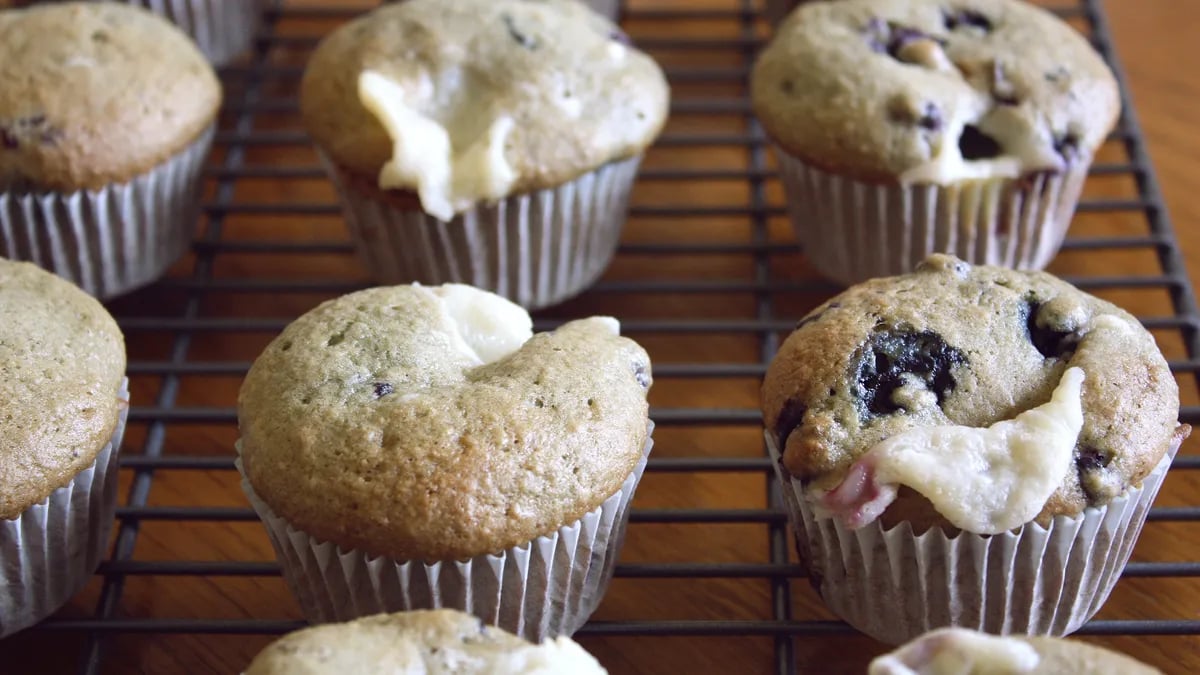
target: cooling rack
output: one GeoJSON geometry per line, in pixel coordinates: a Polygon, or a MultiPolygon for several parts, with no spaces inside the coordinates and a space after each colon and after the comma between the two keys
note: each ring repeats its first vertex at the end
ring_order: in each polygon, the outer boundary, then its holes
{"type": "MultiPolygon", "coordinates": [[[[859,672],[881,647],[828,615],[797,566],[759,434],[757,384],[778,343],[803,313],[836,290],[809,270],[786,224],[773,164],[745,96],[748,67],[768,32],[751,0],[663,3],[627,7],[622,21],[637,43],[664,63],[674,90],[671,124],[644,164],[623,246],[607,275],[584,296],[536,316],[539,330],[579,315],[608,312],[622,319],[624,331],[647,346],[656,364],[651,413],[657,424],[655,454],[635,503],[624,557],[605,603],[578,637],[615,673],[710,672],[750,673],[859,672]]],[[[295,94],[305,58],[321,35],[372,3],[295,1],[269,3],[253,55],[221,72],[227,91],[216,148],[206,180],[206,209],[193,253],[164,281],[111,305],[128,337],[134,402],[122,460],[122,500],[110,555],[87,590],[52,620],[0,644],[0,672],[159,673],[234,672],[274,636],[303,625],[283,584],[264,534],[238,490],[232,450],[237,385],[253,357],[289,320],[323,300],[369,284],[352,255],[333,195],[300,128],[295,94]]],[[[1182,385],[1184,421],[1196,424],[1197,316],[1195,300],[1125,86],[1122,123],[1098,156],[1075,227],[1053,269],[1078,285],[1131,309],[1155,333],[1182,385]]],[[[1196,599],[1200,597],[1200,503],[1195,490],[1200,458],[1189,443],[1181,453],[1130,565],[1106,609],[1080,632],[1169,668],[1175,656],[1200,652],[1196,599]]],[[[1115,64],[1107,21],[1099,3],[1090,0],[1051,8],[1089,35],[1100,52],[1115,64]]]]}

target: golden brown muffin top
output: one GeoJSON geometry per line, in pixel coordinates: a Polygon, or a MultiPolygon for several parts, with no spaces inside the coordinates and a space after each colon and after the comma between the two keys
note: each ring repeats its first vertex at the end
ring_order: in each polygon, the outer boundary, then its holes
{"type": "MultiPolygon", "coordinates": [[[[447,130],[455,153],[462,156],[469,147],[489,144],[489,137],[500,135],[496,152],[505,165],[504,187],[510,195],[559,185],[610,162],[638,155],[655,139],[665,122],[669,93],[663,73],[651,58],[630,46],[624,34],[611,22],[575,0],[410,0],[379,8],[342,26],[323,40],[309,62],[302,84],[301,107],[308,132],[337,165],[374,179],[393,155],[394,145],[381,121],[360,101],[359,80],[364,71],[381,76],[399,89],[398,101],[447,130]]],[[[410,179],[385,188],[418,188],[410,179]]]]}
{"type": "Polygon", "coordinates": [[[635,342],[619,336],[615,319],[595,318],[569,322],[555,331],[531,336],[529,314],[507,300],[464,285],[413,286],[372,288],[324,303],[289,325],[256,360],[240,390],[239,413],[244,471],[254,490],[281,518],[320,540],[399,559],[444,560],[497,552],[547,534],[580,518],[617,492],[640,460],[647,434],[649,358],[635,342]]]}
{"type": "Polygon", "coordinates": [[[842,0],[804,4],[788,17],[755,65],[752,81],[752,103],[768,134],[787,152],[824,169],[868,180],[944,183],[987,175],[1016,175],[1037,171],[1060,171],[1073,161],[1087,161],[1117,121],[1120,104],[1114,75],[1084,37],[1050,12],[1018,0],[842,0]]]}
{"type": "MultiPolygon", "coordinates": [[[[868,281],[853,287],[809,313],[786,340],[768,369],[763,385],[764,422],[784,452],[787,473],[822,491],[838,484],[858,459],[882,441],[916,428],[955,425],[986,427],[1046,403],[1068,367],[1079,367],[1085,375],[1080,399],[1083,418],[1068,470],[1036,519],[1044,524],[1056,514],[1075,515],[1088,506],[1103,505],[1141,481],[1189,428],[1178,423],[1178,386],[1151,335],[1129,313],[1048,274],[969,265],[951,256],[933,255],[911,274],[868,281]]],[[[910,520],[917,526],[941,521],[919,494],[903,492],[883,518],[910,520]]]]}
{"type": "Polygon", "coordinates": [[[112,438],[123,402],[118,396],[126,365],[123,337],[114,320],[98,301],[68,282],[33,265],[0,259],[0,519],[13,519],[69,482],[96,459],[97,454],[112,438]]]}
{"type": "Polygon", "coordinates": [[[272,643],[253,660],[243,675],[357,675],[418,672],[430,675],[601,675],[606,672],[590,654],[568,637],[560,637],[535,645],[462,612],[443,609],[372,616],[341,624],[328,624],[296,631],[272,643]]]}
{"type": "Polygon", "coordinates": [[[214,119],[221,99],[220,86],[210,65],[188,37],[171,24],[148,11],[122,3],[71,2],[0,11],[0,188],[68,191],[99,188],[107,184],[126,181],[171,157],[193,142],[214,119]]]}

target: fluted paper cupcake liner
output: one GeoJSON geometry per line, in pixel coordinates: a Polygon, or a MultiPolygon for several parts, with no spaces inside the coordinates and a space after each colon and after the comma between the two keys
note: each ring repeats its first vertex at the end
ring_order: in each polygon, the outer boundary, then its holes
{"type": "Polygon", "coordinates": [[[1177,449],[1178,441],[1142,483],[1104,507],[1088,508],[1079,517],[1056,516],[1047,528],[1032,522],[1015,531],[991,536],[962,532],[950,537],[938,527],[916,536],[907,522],[885,531],[879,520],[855,531],[844,527],[837,519],[815,517],[800,481],[787,477],[771,433],[765,433],[769,452],[784,489],[785,501],[806,569],[829,609],[857,629],[887,644],[901,644],[931,629],[949,626],[966,627],[994,634],[1027,634],[1061,636],[1074,632],[1100,609],[1120,577],[1177,449]]]}
{"type": "Polygon", "coordinates": [[[214,136],[211,126],[185,150],[128,182],[73,193],[12,191],[0,193],[0,257],[32,262],[78,285],[88,293],[103,299],[117,296],[154,281],[189,249],[198,221],[200,176],[214,136]]]}
{"type": "MultiPolygon", "coordinates": [[[[111,441],[98,453],[94,463],[75,476],[68,484],[52,492],[46,500],[29,508],[14,520],[0,520],[0,638],[29,627],[54,613],[84,587],[104,556],[115,516],[119,451],[129,406],[123,404],[111,441]]],[[[127,382],[122,384],[119,394],[122,401],[128,401],[127,382]]]]}
{"type": "Polygon", "coordinates": [[[950,253],[972,264],[996,265],[1021,270],[1045,269],[1062,245],[1090,166],[1090,157],[1082,158],[1060,173],[1037,173],[1022,179],[992,179],[962,182],[954,185],[870,183],[824,171],[775,148],[787,197],[788,213],[809,261],[823,275],[848,286],[871,278],[909,273],[930,253],[950,253]]]}
{"type": "MultiPolygon", "coordinates": [[[[330,542],[323,542],[290,525],[259,498],[242,472],[242,488],[264,524],[280,562],[285,580],[311,623],[340,622],[378,613],[449,607],[465,611],[531,641],[574,633],[588,620],[607,590],[625,535],[630,502],[642,475],[653,443],[649,435],[640,461],[617,493],[577,521],[548,534],[496,554],[486,554],[462,561],[421,562],[400,560],[343,549],[330,542]]],[[[242,471],[239,442],[238,471],[242,471]]]]}
{"type": "Polygon", "coordinates": [[[142,6],[166,17],[194,40],[202,53],[216,66],[225,65],[250,47],[261,22],[264,5],[263,0],[124,0],[129,4],[142,6]]]}
{"type": "Polygon", "coordinates": [[[555,304],[581,292],[602,274],[614,255],[627,214],[629,195],[642,157],[638,156],[606,165],[558,187],[511,196],[491,204],[480,204],[446,222],[424,213],[414,201],[410,206],[400,205],[385,192],[333,164],[323,153],[319,153],[341,197],[346,220],[359,255],[376,281],[387,284],[418,282],[430,285],[454,282],[468,284],[501,295],[530,310],[555,304]]]}

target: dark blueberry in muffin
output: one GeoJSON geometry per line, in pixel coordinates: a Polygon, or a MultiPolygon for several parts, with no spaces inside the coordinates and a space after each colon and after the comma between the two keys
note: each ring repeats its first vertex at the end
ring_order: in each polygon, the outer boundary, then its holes
{"type": "Polygon", "coordinates": [[[1079,140],[1077,136],[1071,133],[1066,133],[1061,136],[1056,138],[1054,142],[1054,149],[1063,159],[1067,164],[1071,163],[1079,158],[1079,140]]]}
{"type": "Polygon", "coordinates": [[[991,32],[993,25],[991,21],[984,15],[977,11],[969,9],[961,9],[944,13],[943,18],[944,24],[947,30],[956,30],[962,28],[973,28],[978,29],[986,33],[991,32]]]}
{"type": "Polygon", "coordinates": [[[793,398],[787,401],[780,413],[775,426],[775,432],[778,444],[781,448],[785,446],[791,433],[802,424],[807,408],[799,399],[793,398]]]}
{"type": "Polygon", "coordinates": [[[983,132],[976,126],[968,124],[964,128],[959,140],[959,148],[963,158],[969,160],[989,159],[994,158],[1002,154],[1002,148],[996,140],[983,132]]]}
{"type": "Polygon", "coordinates": [[[942,128],[943,120],[941,113],[938,107],[932,103],[926,103],[922,114],[917,123],[922,128],[934,132],[938,131],[942,128]]]}
{"type": "Polygon", "coordinates": [[[537,40],[525,33],[517,27],[514,19],[511,15],[505,14],[502,18],[510,37],[519,45],[524,48],[531,50],[536,50],[538,46],[537,40]]]}
{"type": "Polygon", "coordinates": [[[860,411],[863,417],[889,415],[902,409],[893,400],[894,392],[906,384],[906,375],[914,376],[925,384],[926,388],[934,393],[940,405],[954,389],[956,382],[951,372],[954,367],[967,362],[964,353],[946,343],[941,336],[929,331],[893,330],[883,329],[875,333],[866,345],[861,348],[861,356],[856,369],[854,392],[860,404],[860,411]]]}
{"type": "Polygon", "coordinates": [[[1043,318],[1039,319],[1042,303],[1032,299],[1027,299],[1023,310],[1028,338],[1034,346],[1045,358],[1056,359],[1066,358],[1074,351],[1079,339],[1075,332],[1056,329],[1043,318]]]}

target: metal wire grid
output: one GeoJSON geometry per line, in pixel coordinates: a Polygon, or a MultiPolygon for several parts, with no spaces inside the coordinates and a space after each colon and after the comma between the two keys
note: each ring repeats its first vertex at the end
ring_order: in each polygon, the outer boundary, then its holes
{"type": "MultiPolygon", "coordinates": [[[[167,426],[188,423],[235,424],[233,407],[207,408],[177,406],[182,377],[202,375],[242,375],[249,366],[246,362],[196,362],[188,355],[194,345],[214,333],[279,331],[286,319],[239,319],[204,317],[201,307],[206,295],[213,292],[342,293],[357,289],[357,284],[319,279],[304,281],[264,279],[227,281],[213,278],[217,256],[237,252],[350,253],[348,242],[230,241],[223,238],[226,216],[239,213],[338,214],[335,203],[250,204],[234,201],[238,181],[257,178],[292,179],[321,177],[317,166],[253,166],[246,163],[247,149],[260,144],[307,144],[303,133],[255,131],[256,115],[296,111],[295,97],[270,98],[265,91],[272,82],[296,80],[300,69],[272,65],[266,56],[279,46],[311,49],[316,40],[277,33],[276,25],[284,17],[346,17],[353,11],[336,7],[295,9],[278,4],[269,9],[250,64],[227,69],[222,75],[244,93],[225,105],[232,122],[217,135],[224,160],[209,172],[216,191],[207,206],[207,225],[195,246],[195,267],[190,277],[161,282],[186,298],[175,315],[119,317],[125,332],[162,331],[175,334],[166,360],[145,360],[132,353],[129,374],[162,378],[154,404],[133,406],[130,421],[147,425],[140,454],[127,447],[120,465],[135,472],[125,506],[118,509],[119,527],[111,556],[99,569],[104,581],[94,616],[84,619],[51,619],[34,631],[83,631],[87,636],[79,662],[79,673],[100,673],[106,637],[122,632],[173,633],[275,634],[298,628],[299,622],[264,620],[117,618],[126,580],[132,575],[268,576],[280,574],[274,562],[133,561],[140,523],[147,521],[253,521],[255,516],[249,508],[155,507],[146,504],[155,470],[233,470],[232,457],[163,455],[167,426]]],[[[673,103],[673,113],[743,115],[749,131],[746,135],[674,134],[662,138],[660,146],[730,145],[746,148],[749,170],[646,169],[644,180],[734,179],[747,181],[751,198],[749,207],[663,206],[634,208],[634,216],[645,218],[723,215],[748,218],[754,235],[748,244],[638,244],[622,246],[622,253],[677,255],[716,253],[746,254],[754,260],[753,281],[653,281],[600,282],[593,293],[752,293],[757,300],[754,320],[639,320],[622,322],[626,332],[755,334],[759,341],[758,363],[664,364],[654,368],[657,379],[759,377],[796,317],[780,317],[771,297],[780,292],[830,292],[835,288],[819,282],[784,282],[771,278],[770,257],[796,251],[796,246],[771,242],[767,220],[783,210],[768,204],[765,185],[775,177],[767,162],[764,140],[745,99],[691,99],[673,103]]],[[[659,563],[618,565],[617,577],[757,578],[770,580],[773,620],[594,622],[583,629],[585,635],[655,636],[704,635],[774,636],[776,673],[795,673],[794,638],[851,632],[844,623],[828,621],[799,621],[792,618],[791,582],[803,574],[789,559],[785,517],[768,460],[764,458],[651,458],[648,472],[746,472],[764,475],[772,507],[767,509],[634,510],[632,523],[758,523],[769,529],[769,564],[659,563]]],[[[1153,288],[1169,292],[1175,316],[1144,320],[1150,329],[1179,330],[1189,357],[1171,365],[1176,372],[1200,372],[1197,353],[1200,316],[1112,46],[1109,30],[1098,0],[1055,8],[1060,15],[1087,20],[1095,47],[1113,64],[1122,85],[1124,116],[1114,136],[1125,146],[1130,162],[1095,166],[1093,174],[1131,176],[1139,187],[1137,199],[1084,201],[1082,212],[1131,212],[1145,216],[1149,236],[1068,239],[1066,250],[1154,249],[1162,274],[1136,277],[1092,277],[1071,280],[1086,289],[1153,288]]],[[[742,0],[741,9],[697,11],[666,10],[630,12],[637,19],[722,19],[741,22],[737,38],[717,40],[658,38],[638,41],[647,50],[734,50],[745,58],[740,68],[667,69],[673,83],[742,83],[761,40],[755,26],[757,9],[752,0],[742,0]]],[[[651,412],[658,425],[759,425],[759,413],[753,409],[656,408],[651,412]]],[[[1200,635],[1200,621],[1192,620],[1091,621],[1082,634],[1200,635]]],[[[1200,577],[1200,562],[1142,562],[1129,565],[1126,577],[1200,577]]],[[[1200,506],[1153,509],[1151,520],[1200,521],[1200,506]]],[[[1176,469],[1200,469],[1200,456],[1177,458],[1176,469]]],[[[1185,407],[1180,418],[1194,424],[1200,421],[1200,407],[1185,407]]],[[[538,329],[552,328],[557,321],[538,320],[538,329]]]]}

